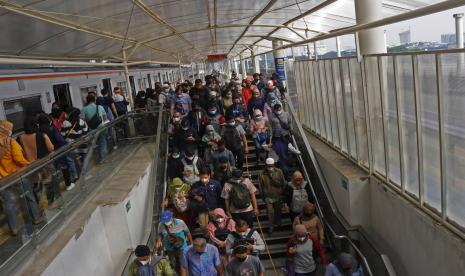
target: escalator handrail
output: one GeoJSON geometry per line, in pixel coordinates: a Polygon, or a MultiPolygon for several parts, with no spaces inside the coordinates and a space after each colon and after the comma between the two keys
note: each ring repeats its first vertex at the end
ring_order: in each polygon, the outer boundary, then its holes
{"type": "MultiPolygon", "coordinates": [[[[329,229],[334,239],[346,240],[357,253],[364,265],[366,269],[366,273],[370,276],[374,275],[373,274],[367,259],[361,251],[347,235],[341,235],[337,234],[328,222],[323,214],[321,206],[314,190],[313,185],[309,185],[312,194],[315,201],[317,212],[320,218],[328,229],[329,229]]],[[[297,127],[302,138],[305,141],[303,130],[300,124],[295,115],[295,111],[291,103],[286,103],[288,108],[288,112],[291,116],[291,120],[293,120],[297,127]]],[[[305,177],[310,182],[310,177],[302,159],[301,155],[297,155],[302,169],[305,177]]],[[[317,171],[319,170],[316,160],[311,153],[311,158],[317,171]]],[[[293,135],[291,135],[295,147],[298,149],[298,145],[293,135]]],[[[307,150],[311,151],[310,144],[306,145],[307,150]]],[[[320,181],[322,181],[321,177],[319,174],[320,181]]]]}
{"type": "Polygon", "coordinates": [[[23,177],[37,171],[54,162],[61,157],[72,150],[76,149],[83,144],[90,142],[94,136],[111,127],[115,126],[122,121],[126,119],[134,117],[141,114],[154,114],[160,112],[157,110],[149,111],[145,111],[135,110],[128,113],[124,115],[119,117],[113,121],[106,124],[96,129],[92,130],[81,138],[74,142],[66,145],[48,155],[13,173],[5,177],[0,180],[0,192],[14,185],[23,177]]]}

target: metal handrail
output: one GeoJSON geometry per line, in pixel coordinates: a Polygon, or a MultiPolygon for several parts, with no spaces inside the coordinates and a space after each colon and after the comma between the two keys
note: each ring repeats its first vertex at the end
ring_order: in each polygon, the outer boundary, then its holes
{"type": "MultiPolygon", "coordinates": [[[[67,153],[78,148],[82,145],[90,142],[95,135],[99,134],[107,129],[115,126],[122,121],[135,116],[141,114],[140,110],[136,110],[128,113],[124,115],[119,117],[113,121],[108,123],[103,126],[96,129],[92,130],[84,136],[78,140],[64,146],[48,155],[13,173],[1,179],[0,180],[0,191],[4,190],[16,184],[18,180],[25,175],[28,175],[37,171],[52,163],[67,153]]],[[[144,111],[145,114],[157,113],[159,111],[144,111]]]]}
{"type": "MultiPolygon", "coordinates": [[[[356,251],[358,255],[361,259],[366,269],[366,273],[371,276],[373,275],[371,268],[366,257],[361,251],[349,237],[345,235],[341,235],[337,234],[326,219],[323,213],[319,202],[313,187],[313,185],[309,185],[316,205],[317,212],[320,218],[324,223],[326,227],[330,230],[333,238],[348,241],[352,248],[356,251]]],[[[291,103],[287,102],[288,111],[291,115],[292,119],[295,123],[299,129],[299,133],[303,136],[303,132],[301,127],[295,116],[295,112],[291,103]]],[[[298,159],[301,164],[302,169],[306,179],[310,181],[310,178],[301,155],[298,155],[298,159]]],[[[298,150],[298,145],[293,135],[291,135],[294,145],[298,150]]],[[[312,160],[315,167],[319,167],[315,160],[312,160]]],[[[319,180],[321,181],[321,176],[319,180]]]]}

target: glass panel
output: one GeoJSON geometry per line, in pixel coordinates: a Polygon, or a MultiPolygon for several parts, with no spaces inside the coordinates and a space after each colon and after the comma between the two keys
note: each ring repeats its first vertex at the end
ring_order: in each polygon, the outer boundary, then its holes
{"type": "Polygon", "coordinates": [[[311,62],[313,72],[315,89],[315,93],[317,101],[317,105],[319,117],[320,127],[320,135],[325,138],[327,137],[326,134],[326,127],[323,103],[320,85],[319,71],[318,66],[318,62],[314,61],[311,62]]]}
{"type": "Polygon", "coordinates": [[[297,105],[295,105],[296,109],[297,109],[297,113],[299,117],[299,120],[302,121],[302,103],[301,105],[302,100],[302,96],[301,79],[300,75],[301,73],[300,62],[296,62],[294,63],[294,67],[295,73],[294,71],[295,79],[297,94],[297,99],[298,97],[297,105]]]}
{"type": "Polygon", "coordinates": [[[331,123],[333,142],[337,147],[340,147],[338,131],[338,128],[336,112],[336,107],[334,91],[333,83],[333,79],[331,67],[331,61],[329,60],[325,60],[325,67],[327,86],[329,105],[329,107],[331,123]]]}
{"type": "Polygon", "coordinates": [[[405,189],[417,196],[419,191],[418,178],[418,164],[416,126],[415,104],[413,79],[412,58],[411,56],[398,56],[397,59],[398,83],[399,108],[401,112],[402,146],[402,154],[404,178],[405,189]]]}
{"type": "Polygon", "coordinates": [[[302,113],[304,116],[304,121],[307,126],[309,126],[310,116],[308,108],[306,108],[306,106],[309,90],[307,87],[307,66],[302,66],[302,68],[301,75],[302,73],[301,79],[302,93],[302,103],[301,103],[303,107],[302,113]]]}
{"type": "Polygon", "coordinates": [[[304,65],[304,71],[305,73],[303,77],[303,82],[306,88],[305,91],[305,101],[303,104],[306,111],[309,125],[314,129],[315,129],[314,122],[314,118],[315,114],[313,109],[311,108],[313,103],[312,102],[312,97],[311,92],[312,94],[311,87],[311,75],[310,75],[308,66],[304,65]]]}
{"type": "Polygon", "coordinates": [[[437,93],[436,70],[436,63],[434,55],[418,55],[418,70],[417,74],[418,80],[418,87],[417,89],[420,100],[421,119],[422,129],[422,150],[423,160],[420,161],[423,163],[423,181],[425,202],[438,210],[441,210],[441,181],[440,158],[439,131],[438,122],[438,108],[437,93]]]}
{"type": "Polygon", "coordinates": [[[463,139],[465,132],[465,114],[464,110],[465,102],[465,95],[463,92],[463,83],[465,83],[465,58],[463,53],[455,53],[441,55],[442,61],[442,87],[444,120],[445,142],[445,164],[447,213],[448,217],[463,226],[465,225],[465,202],[464,198],[465,186],[465,139],[463,139]]]}
{"type": "Polygon", "coordinates": [[[364,102],[363,87],[361,73],[360,63],[355,59],[349,59],[350,77],[353,95],[353,101],[355,121],[355,126],[357,141],[358,159],[364,166],[369,166],[368,155],[368,142],[366,130],[366,118],[364,102]]]}
{"type": "Polygon", "coordinates": [[[322,100],[323,113],[324,117],[326,134],[328,141],[332,142],[331,127],[331,120],[329,112],[329,107],[328,100],[326,83],[326,79],[324,67],[324,61],[318,61],[317,63],[319,78],[322,100]]]}
{"type": "Polygon", "coordinates": [[[347,126],[348,129],[349,153],[353,158],[357,159],[357,152],[356,143],[355,128],[353,108],[352,101],[352,90],[350,82],[348,60],[343,59],[345,60],[341,60],[342,64],[343,79],[344,85],[344,97],[346,110],[347,126]]]}
{"type": "Polygon", "coordinates": [[[373,156],[374,170],[384,175],[386,174],[385,167],[385,153],[384,144],[383,121],[381,105],[380,89],[379,78],[378,61],[377,57],[367,57],[365,60],[365,64],[367,87],[367,93],[369,104],[369,110],[371,133],[371,137],[373,156]]]}
{"type": "Polygon", "coordinates": [[[394,74],[393,58],[390,56],[388,57],[381,57],[381,66],[382,90],[383,109],[386,123],[385,136],[387,140],[387,151],[389,155],[388,165],[389,169],[388,176],[391,181],[399,186],[401,185],[400,163],[399,146],[398,123],[396,93],[396,88],[394,74]]]}
{"type": "Polygon", "coordinates": [[[308,73],[307,78],[310,85],[310,89],[311,95],[310,93],[311,100],[312,106],[311,104],[312,110],[312,115],[314,119],[315,131],[320,134],[320,126],[319,121],[320,115],[318,109],[318,104],[316,96],[315,85],[313,72],[312,65],[311,67],[312,62],[310,61],[306,61],[305,63],[307,67],[308,71],[308,73]]]}
{"type": "Polygon", "coordinates": [[[347,152],[347,141],[346,132],[345,117],[344,119],[345,114],[342,91],[341,83],[340,68],[340,60],[332,60],[333,66],[332,65],[333,74],[336,105],[338,125],[338,132],[340,136],[340,141],[341,145],[340,146],[343,152],[347,152]]]}

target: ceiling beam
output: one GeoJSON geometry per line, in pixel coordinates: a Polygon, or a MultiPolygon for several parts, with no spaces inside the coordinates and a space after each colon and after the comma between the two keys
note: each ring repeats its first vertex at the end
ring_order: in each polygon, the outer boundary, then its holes
{"type": "Polygon", "coordinates": [[[262,16],[269,10],[270,10],[273,5],[278,1],[276,0],[270,0],[266,6],[250,20],[248,25],[241,34],[235,41],[233,45],[230,49],[227,54],[229,55],[232,50],[235,46],[246,33],[249,29],[251,25],[252,25],[262,16]]]}

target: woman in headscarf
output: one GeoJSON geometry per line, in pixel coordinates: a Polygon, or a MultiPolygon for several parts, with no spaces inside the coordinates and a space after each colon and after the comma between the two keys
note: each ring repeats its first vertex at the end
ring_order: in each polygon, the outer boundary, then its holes
{"type": "Polygon", "coordinates": [[[211,214],[212,219],[209,223],[207,227],[208,234],[211,242],[216,245],[220,253],[222,263],[225,268],[228,261],[228,256],[226,252],[226,240],[228,235],[232,232],[236,231],[236,224],[234,220],[226,215],[223,209],[217,208],[212,211],[211,214]]]}
{"type": "Polygon", "coordinates": [[[205,163],[209,165],[212,170],[213,170],[213,155],[217,148],[217,142],[221,140],[221,136],[217,133],[212,125],[207,125],[206,128],[205,133],[202,138],[202,143],[203,143],[205,147],[204,158],[205,163]]]}
{"type": "MultiPolygon", "coordinates": [[[[44,220],[40,215],[40,214],[37,202],[33,195],[32,186],[28,178],[24,177],[21,182],[21,184],[14,184],[0,192],[0,196],[3,206],[3,210],[6,214],[11,233],[14,237],[18,234],[17,215],[17,209],[18,205],[15,198],[19,198],[19,194],[17,195],[16,189],[18,189],[18,185],[22,185],[20,189],[28,202],[28,208],[31,214],[34,224],[41,224],[44,220]]],[[[23,150],[19,143],[11,137],[13,126],[11,122],[4,120],[0,120],[0,179],[1,179],[13,173],[30,164],[30,162],[25,158],[23,150]]]]}
{"type": "Polygon", "coordinates": [[[256,150],[257,163],[260,162],[260,154],[263,150],[271,148],[271,136],[269,132],[269,128],[268,119],[264,117],[259,109],[255,109],[253,117],[250,124],[250,131],[254,140],[255,144],[256,150]]]}
{"type": "Polygon", "coordinates": [[[308,233],[304,225],[299,224],[294,227],[294,233],[287,243],[287,255],[286,264],[288,272],[287,276],[312,276],[316,275],[317,265],[313,257],[315,252],[319,255],[321,264],[326,267],[327,260],[319,242],[308,233]]]}
{"type": "Polygon", "coordinates": [[[294,219],[293,224],[295,226],[300,224],[305,226],[308,233],[322,245],[324,242],[324,227],[321,221],[315,213],[315,204],[308,202],[302,207],[302,213],[294,219]]]}

